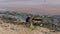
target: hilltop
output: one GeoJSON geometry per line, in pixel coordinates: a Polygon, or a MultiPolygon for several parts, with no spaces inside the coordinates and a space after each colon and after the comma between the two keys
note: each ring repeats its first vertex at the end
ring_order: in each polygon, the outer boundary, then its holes
{"type": "Polygon", "coordinates": [[[12,11],[8,11],[2,12],[1,10],[0,15],[0,34],[38,34],[36,33],[41,34],[59,34],[60,32],[60,27],[59,23],[60,25],[59,21],[57,24],[57,21],[54,25],[53,22],[53,18],[55,17],[50,16],[49,18],[47,15],[40,15],[42,16],[33,14],[22,13],[20,12],[21,13],[12,11]],[[32,15],[34,17],[43,17],[44,16],[44,20],[43,23],[44,21],[43,26],[35,26],[35,30],[31,30],[30,28],[25,27],[25,24],[24,24],[26,16],[29,16],[27,15],[32,15]],[[51,23],[49,22],[51,19],[51,23]],[[49,20],[49,21],[46,20],[50,19],[49,20]],[[46,19],[47,18],[49,19],[46,19]],[[56,24],[58,25],[55,25],[56,24]],[[53,26],[52,27],[52,25],[53,25],[53,26]]]}
{"type": "Polygon", "coordinates": [[[23,25],[19,24],[21,25],[16,25],[9,23],[5,23],[0,17],[0,34],[60,34],[60,32],[56,32],[47,28],[43,28],[43,27],[36,26],[35,30],[31,30],[23,25]]]}

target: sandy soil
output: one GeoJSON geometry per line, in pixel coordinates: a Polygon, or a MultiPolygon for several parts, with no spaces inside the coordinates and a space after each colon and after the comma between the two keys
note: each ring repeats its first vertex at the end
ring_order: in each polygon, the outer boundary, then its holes
{"type": "Polygon", "coordinates": [[[0,22],[0,34],[60,34],[60,32],[53,32],[50,30],[49,29],[37,26],[36,26],[35,30],[32,30],[28,28],[23,25],[16,25],[8,23],[4,23],[1,19],[0,22]]]}

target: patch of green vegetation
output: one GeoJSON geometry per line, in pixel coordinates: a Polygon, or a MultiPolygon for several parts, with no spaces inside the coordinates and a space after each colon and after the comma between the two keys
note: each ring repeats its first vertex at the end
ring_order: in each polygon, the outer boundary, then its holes
{"type": "Polygon", "coordinates": [[[34,26],[31,22],[30,27],[30,29],[33,30],[36,28],[34,26]]]}

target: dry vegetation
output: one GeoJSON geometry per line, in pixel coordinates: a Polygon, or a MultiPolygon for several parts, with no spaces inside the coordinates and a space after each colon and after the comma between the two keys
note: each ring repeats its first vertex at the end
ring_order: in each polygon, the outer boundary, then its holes
{"type": "MultiPolygon", "coordinates": [[[[16,25],[9,23],[4,22],[4,20],[0,19],[0,34],[60,34],[60,32],[55,32],[54,30],[50,30],[50,29],[37,26],[36,26],[35,30],[31,30],[28,28],[24,26],[26,25],[16,25]]],[[[13,22],[12,21],[12,23],[13,23],[13,22]]]]}
{"type": "MultiPolygon", "coordinates": [[[[18,19],[8,17],[2,16],[0,18],[0,34],[60,34],[60,27],[50,23],[45,22],[44,21],[43,26],[35,26],[35,28],[36,29],[32,30],[29,28],[25,27],[25,24],[20,22],[18,19]],[[52,27],[52,25],[53,25],[53,26],[52,27]]],[[[18,15],[18,16],[22,14],[15,13],[16,12],[12,13],[6,12],[8,13],[3,13],[4,14],[10,14],[16,16],[14,15],[18,15]]],[[[24,15],[22,15],[22,16],[23,16],[24,15]]],[[[46,17],[46,16],[45,15],[45,17],[46,17]]],[[[1,14],[2,14],[2,13],[1,13],[1,14]]]]}

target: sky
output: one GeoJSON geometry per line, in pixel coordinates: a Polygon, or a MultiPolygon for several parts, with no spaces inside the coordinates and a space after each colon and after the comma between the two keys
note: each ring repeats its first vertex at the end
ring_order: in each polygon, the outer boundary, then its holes
{"type": "MultiPolygon", "coordinates": [[[[26,11],[27,12],[28,11],[29,12],[29,11],[32,11],[32,13],[40,13],[40,14],[59,14],[60,15],[60,0],[0,0],[0,9],[14,9],[14,10],[22,10],[22,11],[26,11]]],[[[31,13],[31,12],[30,13],[31,13]]]]}

